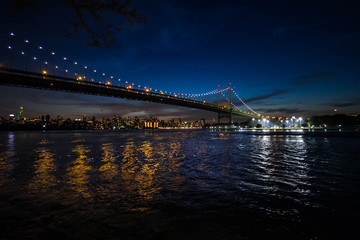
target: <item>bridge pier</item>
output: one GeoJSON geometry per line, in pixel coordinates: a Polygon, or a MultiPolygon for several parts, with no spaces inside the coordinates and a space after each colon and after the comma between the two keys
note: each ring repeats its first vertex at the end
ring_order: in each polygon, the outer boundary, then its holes
{"type": "Polygon", "coordinates": [[[233,117],[232,110],[231,108],[230,112],[226,113],[228,112],[218,112],[218,124],[221,124],[221,119],[224,118],[229,118],[229,124],[231,124],[232,126],[233,122],[233,117]]]}
{"type": "Polygon", "coordinates": [[[218,107],[223,109],[223,111],[220,110],[218,113],[218,123],[220,126],[221,122],[221,118],[229,118],[230,120],[229,124],[232,125],[233,125],[233,117],[232,112],[233,114],[232,103],[232,92],[231,83],[229,83],[229,88],[227,88],[223,90],[220,91],[220,87],[218,84],[218,107]]]}

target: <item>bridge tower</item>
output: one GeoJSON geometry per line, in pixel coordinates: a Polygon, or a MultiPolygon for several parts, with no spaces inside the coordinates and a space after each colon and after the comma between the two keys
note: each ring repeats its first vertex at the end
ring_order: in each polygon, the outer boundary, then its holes
{"type": "Polygon", "coordinates": [[[229,118],[230,120],[230,124],[233,124],[232,107],[232,92],[231,83],[229,83],[229,88],[224,89],[220,90],[220,86],[218,84],[218,107],[225,110],[226,111],[219,111],[218,114],[218,122],[220,125],[221,121],[221,118],[229,118]]]}

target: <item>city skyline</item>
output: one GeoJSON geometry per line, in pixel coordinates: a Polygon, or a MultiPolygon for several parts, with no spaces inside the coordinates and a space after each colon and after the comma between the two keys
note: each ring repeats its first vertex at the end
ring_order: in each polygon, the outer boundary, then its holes
{"type": "MultiPolygon", "coordinates": [[[[266,115],[287,117],[293,115],[307,117],[317,115],[340,113],[351,114],[359,112],[360,100],[358,96],[359,83],[358,78],[359,49],[357,45],[360,35],[358,31],[359,17],[350,5],[330,3],[293,3],[273,4],[264,2],[260,4],[240,3],[231,0],[220,4],[209,0],[206,5],[200,1],[191,2],[187,1],[131,1],[141,14],[148,17],[148,23],[128,27],[119,35],[122,48],[86,48],[82,39],[83,35],[64,38],[56,32],[62,24],[63,18],[56,19],[49,17],[56,10],[54,6],[49,6],[49,10],[41,14],[25,9],[21,14],[9,11],[5,6],[1,11],[3,21],[7,20],[8,24],[2,27],[2,46],[6,44],[6,36],[12,31],[85,64],[117,76],[127,81],[171,92],[178,92],[191,94],[208,92],[216,89],[219,84],[224,87],[231,82],[238,94],[256,111],[266,115]],[[43,21],[47,16],[49,21],[43,21]]],[[[217,116],[214,113],[160,104],[84,95],[0,86],[1,102],[0,113],[3,115],[22,105],[33,117],[48,113],[52,115],[62,115],[74,118],[80,114],[93,115],[97,117],[110,117],[115,114],[143,117],[157,116],[160,120],[181,117],[186,120],[192,120],[204,117],[209,120],[217,116]]]]}

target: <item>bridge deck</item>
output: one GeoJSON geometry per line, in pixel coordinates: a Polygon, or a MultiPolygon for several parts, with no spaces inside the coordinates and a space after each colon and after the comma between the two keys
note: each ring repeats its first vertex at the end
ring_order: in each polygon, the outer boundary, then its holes
{"type": "Polygon", "coordinates": [[[238,110],[231,110],[228,108],[219,107],[216,105],[210,103],[197,101],[189,98],[181,97],[158,92],[150,91],[149,92],[139,89],[135,89],[99,83],[90,81],[78,80],[71,78],[48,75],[0,67],[0,84],[4,85],[34,88],[40,89],[78,93],[121,98],[167,104],[180,106],[227,114],[231,111],[233,115],[249,117],[256,117],[258,116],[238,110]]]}

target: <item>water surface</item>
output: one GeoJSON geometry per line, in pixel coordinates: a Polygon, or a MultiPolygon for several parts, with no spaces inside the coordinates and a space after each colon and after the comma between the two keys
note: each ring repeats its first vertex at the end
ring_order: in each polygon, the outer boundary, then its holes
{"type": "Polygon", "coordinates": [[[151,131],[126,131],[0,132],[0,239],[260,239],[273,237],[279,239],[327,239],[331,237],[354,239],[358,238],[360,190],[360,138],[318,137],[302,135],[266,135],[242,134],[238,132],[214,132],[198,130],[155,130],[151,131]]]}

